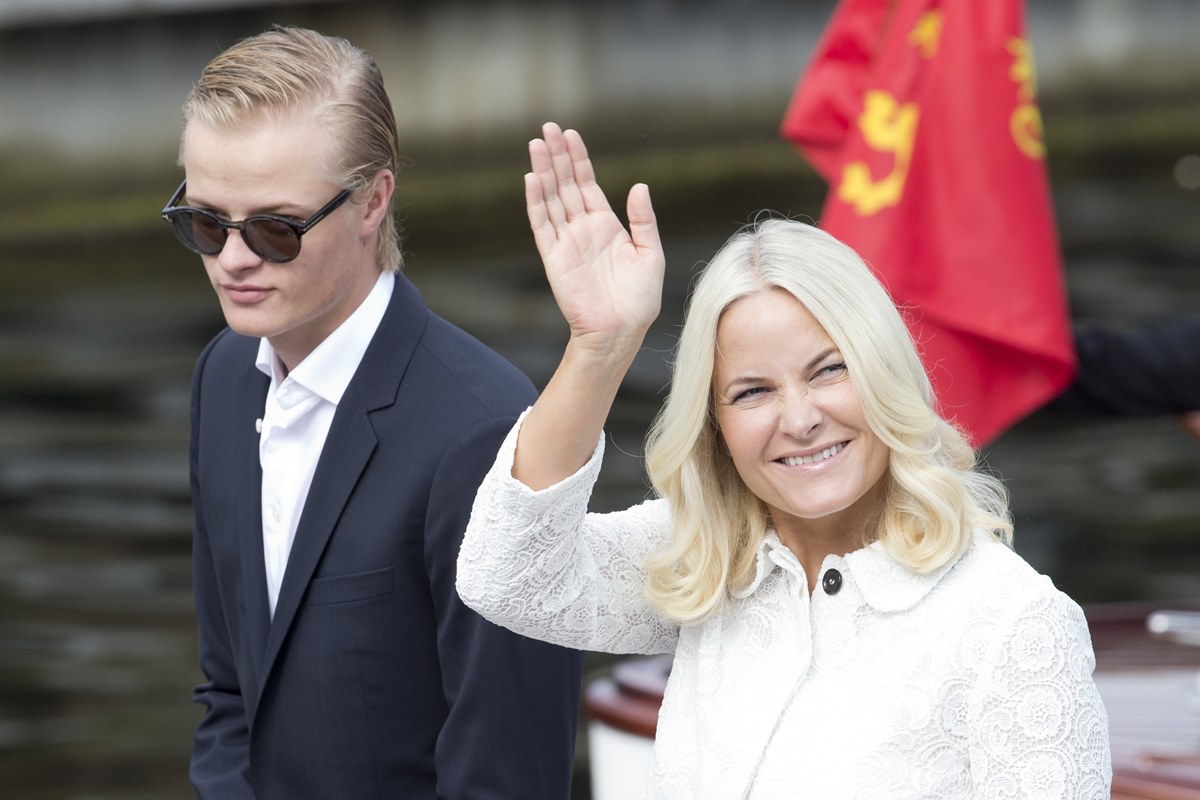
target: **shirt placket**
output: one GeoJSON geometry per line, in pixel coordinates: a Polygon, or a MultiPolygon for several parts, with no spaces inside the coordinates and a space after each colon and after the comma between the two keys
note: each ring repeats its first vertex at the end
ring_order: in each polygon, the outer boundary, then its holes
{"type": "Polygon", "coordinates": [[[321,398],[292,381],[285,381],[266,410],[260,442],[260,462],[264,472],[262,499],[263,537],[264,557],[272,614],[285,571],[295,532],[294,517],[299,514],[297,489],[300,471],[306,457],[301,421],[316,407],[321,398]]]}

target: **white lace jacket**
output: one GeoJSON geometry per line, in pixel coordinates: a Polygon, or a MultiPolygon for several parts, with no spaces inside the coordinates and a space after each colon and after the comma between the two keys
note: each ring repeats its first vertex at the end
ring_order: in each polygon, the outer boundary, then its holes
{"type": "Polygon", "coordinates": [[[713,619],[679,628],[644,600],[642,561],[669,535],[668,505],[658,499],[612,515],[585,513],[602,455],[603,441],[580,473],[545,491],[533,492],[510,477],[517,429],[513,429],[478,494],[458,562],[458,589],[464,601],[485,617],[522,634],[574,648],[619,653],[675,652],[673,666],[660,715],[653,764],[642,797],[716,800],[784,798],[1108,798],[1111,772],[1106,715],[1092,678],[1094,655],[1081,609],[1004,545],[981,534],[958,562],[931,575],[913,575],[876,545],[824,560],[822,578],[836,570],[842,581],[835,594],[818,587],[810,596],[802,567],[772,532],[759,551],[757,577],[713,619]]]}

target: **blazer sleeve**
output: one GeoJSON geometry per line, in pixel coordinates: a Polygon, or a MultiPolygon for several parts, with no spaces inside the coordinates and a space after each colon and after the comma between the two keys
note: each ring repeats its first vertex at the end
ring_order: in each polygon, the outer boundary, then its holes
{"type": "Polygon", "coordinates": [[[455,562],[469,513],[471,499],[513,418],[502,418],[478,424],[447,449],[434,476],[426,518],[425,559],[437,624],[437,645],[448,715],[436,744],[437,797],[464,800],[476,798],[564,799],[570,795],[584,654],[520,636],[487,621],[461,603],[455,588],[455,562]]]}
{"type": "Polygon", "coordinates": [[[230,637],[220,602],[216,573],[203,512],[203,505],[198,477],[201,384],[207,359],[217,339],[205,349],[198,360],[192,383],[190,457],[191,490],[195,517],[193,541],[193,580],[199,639],[198,645],[199,661],[206,680],[195,689],[192,699],[206,708],[195,734],[189,770],[189,776],[200,800],[253,800],[254,795],[250,780],[248,725],[230,637]]]}
{"type": "Polygon", "coordinates": [[[1200,312],[1154,321],[1129,330],[1101,324],[1081,327],[1075,333],[1078,367],[1076,380],[1050,405],[1057,410],[1075,414],[1141,417],[1180,413],[1200,409],[1200,357],[1195,346],[1200,340],[1200,312]]]}
{"type": "Polygon", "coordinates": [[[969,747],[974,798],[994,800],[1031,795],[1062,800],[1107,800],[1110,794],[1111,770],[1107,715],[1093,677],[1095,661],[1086,620],[1078,605],[1041,578],[1045,590],[1012,605],[996,626],[969,712],[969,747]]]}
{"type": "Polygon", "coordinates": [[[588,514],[587,507],[603,456],[603,437],[586,466],[560,483],[540,491],[532,491],[511,476],[520,421],[506,437],[495,462],[478,491],[459,559],[459,592],[468,605],[495,622],[516,631],[565,646],[612,653],[667,653],[675,650],[680,628],[651,605],[645,593],[646,560],[664,544],[671,528],[667,500],[653,500],[613,514],[588,514]]]}

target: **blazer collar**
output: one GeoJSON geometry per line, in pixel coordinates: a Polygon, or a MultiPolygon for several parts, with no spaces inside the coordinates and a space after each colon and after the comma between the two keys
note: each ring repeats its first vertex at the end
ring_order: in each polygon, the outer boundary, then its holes
{"type": "Polygon", "coordinates": [[[346,394],[355,393],[368,412],[393,404],[406,369],[429,321],[430,313],[415,285],[402,274],[397,274],[391,298],[383,318],[363,357],[359,367],[346,390],[346,394]]]}

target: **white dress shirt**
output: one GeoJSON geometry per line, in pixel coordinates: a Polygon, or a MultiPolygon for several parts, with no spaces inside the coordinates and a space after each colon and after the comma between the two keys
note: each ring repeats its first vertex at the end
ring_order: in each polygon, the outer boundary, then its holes
{"type": "Polygon", "coordinates": [[[255,366],[271,378],[261,423],[259,452],[262,471],[261,504],[265,566],[270,611],[273,617],[295,534],[319,459],[337,407],[386,311],[394,286],[394,274],[382,273],[368,296],[353,313],[286,376],[277,355],[266,338],[261,339],[255,366]]]}
{"type": "Polygon", "coordinates": [[[479,491],[458,561],[458,589],[465,603],[487,618],[524,635],[579,649],[624,653],[675,653],[658,724],[652,765],[642,793],[643,798],[788,800],[800,798],[955,800],[969,798],[1108,798],[1111,774],[1106,715],[1092,677],[1095,659],[1081,609],[1003,544],[980,532],[960,560],[930,574],[915,574],[891,558],[879,543],[824,561],[817,589],[810,595],[802,565],[771,531],[759,549],[756,575],[748,587],[732,595],[722,611],[701,623],[680,626],[665,618],[644,597],[645,558],[670,536],[669,504],[657,499],[611,515],[585,513],[603,451],[603,440],[580,473],[537,493],[511,477],[518,421],[479,491]]]}

